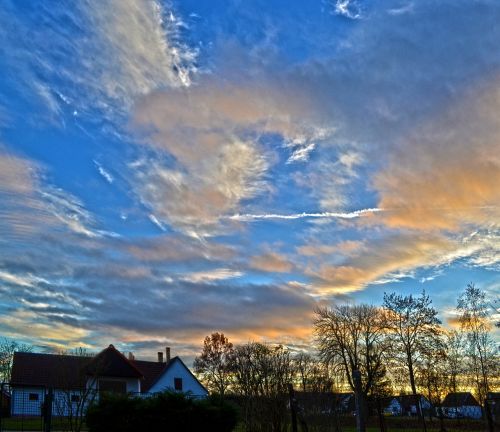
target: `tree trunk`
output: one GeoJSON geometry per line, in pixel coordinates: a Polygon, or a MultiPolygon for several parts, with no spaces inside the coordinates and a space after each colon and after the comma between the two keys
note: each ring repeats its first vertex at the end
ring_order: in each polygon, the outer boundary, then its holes
{"type": "Polygon", "coordinates": [[[356,415],[356,420],[357,432],[366,432],[365,416],[364,409],[364,397],[362,389],[361,378],[361,374],[359,370],[354,370],[352,375],[354,386],[355,393],[356,415]]]}

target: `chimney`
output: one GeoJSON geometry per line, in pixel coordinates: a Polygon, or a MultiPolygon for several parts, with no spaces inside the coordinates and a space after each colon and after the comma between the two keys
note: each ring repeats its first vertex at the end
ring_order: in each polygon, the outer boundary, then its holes
{"type": "Polygon", "coordinates": [[[163,352],[158,352],[158,363],[163,363],[163,352]]]}
{"type": "Polygon", "coordinates": [[[170,347],[166,347],[165,352],[166,350],[166,363],[168,363],[170,361],[171,357],[170,351],[170,347]]]}
{"type": "Polygon", "coordinates": [[[128,355],[128,360],[135,360],[135,357],[133,353],[131,352],[129,352],[128,355]]]}

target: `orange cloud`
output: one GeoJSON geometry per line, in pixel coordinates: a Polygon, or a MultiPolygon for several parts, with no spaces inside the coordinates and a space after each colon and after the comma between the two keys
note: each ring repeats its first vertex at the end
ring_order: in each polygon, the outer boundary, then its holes
{"type": "Polygon", "coordinates": [[[375,187],[380,195],[379,207],[385,210],[381,215],[384,223],[392,227],[408,228],[422,230],[459,230],[468,224],[477,225],[492,223],[497,224],[500,219],[500,126],[498,119],[500,108],[500,80],[494,80],[482,91],[468,94],[446,111],[401,141],[401,148],[395,152],[386,168],[375,177],[375,187]]]}
{"type": "Polygon", "coordinates": [[[283,256],[274,252],[270,252],[260,256],[256,256],[251,259],[250,266],[255,269],[267,272],[281,272],[283,273],[291,271],[293,267],[292,263],[283,256]]]}
{"type": "Polygon", "coordinates": [[[317,268],[310,267],[306,270],[307,274],[315,279],[314,285],[320,294],[353,292],[363,289],[367,284],[376,282],[381,279],[387,278],[392,274],[397,277],[418,267],[443,263],[450,259],[450,255],[455,251],[457,246],[455,242],[441,235],[413,233],[407,234],[396,234],[364,246],[363,252],[359,255],[348,258],[341,264],[335,265],[324,263],[317,268]]]}

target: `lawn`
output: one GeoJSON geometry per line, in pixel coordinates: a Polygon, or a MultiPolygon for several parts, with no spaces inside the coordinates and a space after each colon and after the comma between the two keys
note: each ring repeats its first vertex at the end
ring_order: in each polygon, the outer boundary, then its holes
{"type": "MultiPolygon", "coordinates": [[[[7,418],[2,418],[2,431],[43,431],[43,423],[41,417],[22,418],[18,417],[11,417],[7,418]]],[[[69,430],[68,424],[66,419],[62,418],[53,418],[51,424],[51,429],[54,431],[62,431],[69,430]]]]}

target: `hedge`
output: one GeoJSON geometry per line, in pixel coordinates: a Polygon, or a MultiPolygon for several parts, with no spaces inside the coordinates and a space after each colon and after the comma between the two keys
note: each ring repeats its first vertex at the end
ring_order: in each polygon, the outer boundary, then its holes
{"type": "Polygon", "coordinates": [[[103,395],[98,402],[88,409],[86,423],[90,432],[127,432],[176,431],[181,432],[185,431],[230,432],[235,428],[238,420],[237,410],[231,405],[217,398],[209,398],[201,400],[195,400],[181,393],[165,392],[149,397],[135,397],[127,395],[103,395]]]}

